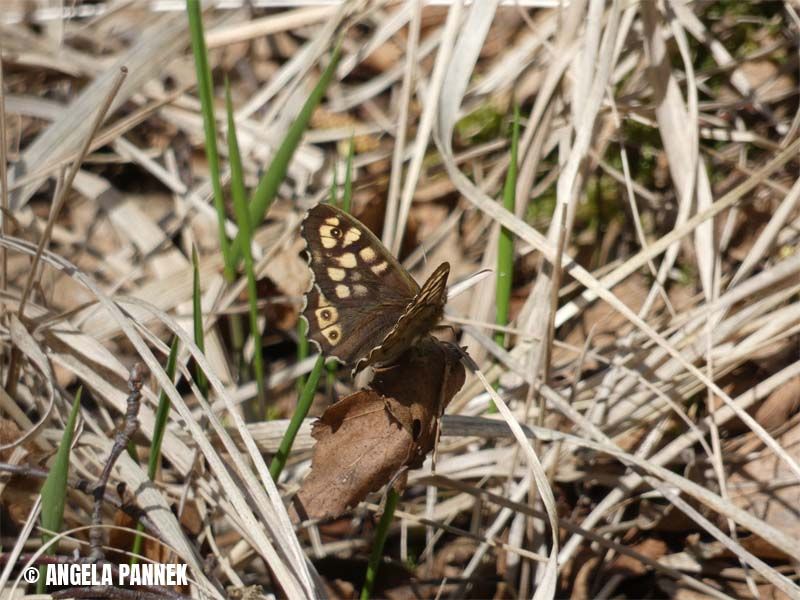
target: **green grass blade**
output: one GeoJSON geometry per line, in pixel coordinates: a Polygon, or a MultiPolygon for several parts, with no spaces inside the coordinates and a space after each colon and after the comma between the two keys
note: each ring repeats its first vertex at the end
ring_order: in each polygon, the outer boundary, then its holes
{"type": "Polygon", "coordinates": [[[287,429],[281,441],[279,448],[270,465],[270,474],[276,482],[288,458],[297,433],[311,406],[321,373],[325,364],[324,357],[320,354],[307,380],[303,390],[299,397],[298,402],[287,429]]]}
{"type": "Polygon", "coordinates": [[[344,187],[342,202],[342,210],[348,213],[351,213],[352,195],[352,168],[354,153],[354,137],[351,135],[348,152],[346,167],[344,187]]]}
{"type": "MultiPolygon", "coordinates": [[[[298,319],[297,328],[298,341],[297,348],[297,359],[298,363],[304,360],[309,354],[310,346],[307,335],[307,323],[302,319],[298,319]]],[[[297,393],[301,394],[306,382],[306,377],[302,375],[297,378],[297,393]]]]}
{"type": "MultiPolygon", "coordinates": [[[[195,343],[201,352],[205,353],[204,338],[204,328],[201,299],[201,290],[199,270],[199,260],[196,249],[193,246],[192,251],[193,277],[193,323],[194,339],[195,343]]],[[[205,374],[197,363],[195,363],[195,380],[200,391],[204,398],[208,398],[208,394],[209,386],[205,374]]]]}
{"type": "MultiPolygon", "coordinates": [[[[153,436],[151,441],[147,472],[150,480],[154,480],[160,463],[162,443],[168,420],[170,401],[163,388],[160,392],[155,420],[153,436]]],[[[176,336],[172,342],[165,371],[170,380],[174,382],[179,344],[179,340],[176,336]]],[[[132,546],[130,564],[135,564],[142,550],[143,538],[139,532],[145,531],[143,525],[137,524],[137,533],[132,546]]]]}
{"type": "MultiPolygon", "coordinates": [[[[503,326],[508,325],[510,299],[511,295],[514,254],[513,235],[508,229],[502,227],[498,242],[496,290],[496,324],[503,326]]],[[[503,192],[503,207],[513,213],[515,209],[515,193],[517,182],[517,160],[519,133],[519,108],[515,106],[512,130],[511,149],[511,157],[505,181],[503,192]]],[[[494,337],[496,342],[501,346],[505,347],[505,333],[498,331],[494,337]]]]}
{"type": "Polygon", "coordinates": [[[368,600],[371,596],[377,574],[381,561],[385,544],[397,504],[399,500],[399,495],[394,488],[389,488],[383,514],[380,519],[369,560],[364,584],[360,596],[361,600],[368,600]]]}
{"type": "Polygon", "coordinates": [[[213,105],[213,82],[208,61],[208,54],[205,42],[201,9],[199,0],[187,0],[187,12],[198,85],[198,93],[200,100],[203,119],[205,139],[205,147],[214,195],[214,204],[217,212],[219,241],[223,259],[226,279],[231,282],[234,278],[235,268],[228,239],[225,230],[226,213],[220,173],[216,124],[213,105]]]}
{"type": "Polygon", "coordinates": [[[266,416],[266,396],[261,332],[258,323],[257,289],[254,263],[251,251],[252,237],[252,230],[245,189],[243,172],[235,125],[229,85],[227,79],[225,83],[229,157],[231,169],[231,193],[238,226],[247,281],[250,332],[254,347],[253,368],[256,380],[259,411],[259,418],[263,420],[266,416]]]}
{"type": "MultiPolygon", "coordinates": [[[[170,402],[166,392],[162,389],[159,396],[159,401],[155,418],[154,432],[151,442],[150,452],[148,462],[148,476],[151,480],[155,478],[161,455],[161,448],[169,414],[170,402]]],[[[176,336],[172,342],[165,371],[170,380],[174,381],[176,370],[179,340],[176,336]]]]}
{"type": "MultiPolygon", "coordinates": [[[[341,50],[341,39],[335,47],[328,65],[291,126],[274,156],[266,172],[251,196],[250,207],[250,223],[259,223],[263,220],[277,193],[280,183],[284,180],[289,164],[315,109],[322,99],[329,84],[333,77],[340,58],[341,50]]],[[[233,242],[233,258],[238,264],[238,260],[242,255],[241,230],[233,242]]]]}
{"type": "Polygon", "coordinates": [[[334,160],[331,186],[330,193],[329,203],[339,207],[338,192],[339,192],[338,185],[338,155],[334,160]]]}
{"type": "MultiPolygon", "coordinates": [[[[54,461],[40,492],[41,496],[41,524],[43,529],[58,533],[62,529],[69,468],[69,460],[75,425],[79,411],[82,388],[78,388],[54,461]]],[[[37,586],[37,593],[44,593],[45,585],[45,579],[44,564],[40,568],[40,576],[37,586]]],[[[42,533],[43,544],[47,543],[53,536],[48,533],[42,533]]],[[[52,547],[47,550],[46,554],[54,554],[56,548],[52,547]]]]}

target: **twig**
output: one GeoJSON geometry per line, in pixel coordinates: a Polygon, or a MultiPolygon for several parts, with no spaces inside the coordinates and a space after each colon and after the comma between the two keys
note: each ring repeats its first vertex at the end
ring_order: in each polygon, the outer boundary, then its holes
{"type": "MultiPolygon", "coordinates": [[[[104,501],[118,510],[123,512],[134,520],[141,522],[150,533],[157,534],[158,530],[149,519],[146,512],[137,506],[125,503],[112,494],[104,494],[104,501]]],[[[48,474],[47,470],[27,465],[17,465],[4,462],[0,462],[0,471],[19,476],[40,479],[45,479],[48,474]]],[[[69,489],[75,489],[89,495],[93,495],[93,487],[90,481],[82,478],[75,478],[69,477],[68,482],[69,489]]],[[[3,554],[0,554],[0,565],[3,561],[3,554]]]]}
{"type": "Polygon", "coordinates": [[[94,503],[92,515],[92,527],[89,534],[91,549],[90,555],[93,560],[101,560],[104,556],[102,545],[101,512],[105,489],[113,467],[120,455],[126,448],[130,440],[139,428],[138,413],[140,404],[141,390],[145,373],[145,366],[141,363],[136,363],[131,370],[128,386],[131,392],[128,397],[124,425],[117,433],[108,460],[98,481],[92,493],[94,497],[94,503]]]}
{"type": "MultiPolygon", "coordinates": [[[[78,587],[61,590],[51,593],[52,597],[57,599],[78,598],[97,599],[122,600],[161,600],[165,597],[159,593],[154,593],[142,591],[125,589],[114,586],[92,586],[88,587],[78,587]]],[[[189,596],[177,595],[177,598],[186,599],[188,600],[189,596]]]]}

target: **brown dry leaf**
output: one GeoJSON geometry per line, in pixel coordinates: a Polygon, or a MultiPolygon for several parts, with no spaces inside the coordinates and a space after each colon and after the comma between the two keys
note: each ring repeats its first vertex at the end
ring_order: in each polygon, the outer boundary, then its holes
{"type": "MultiPolygon", "coordinates": [[[[15,422],[7,418],[0,418],[0,445],[4,446],[12,444],[23,436],[23,432],[15,422]]],[[[0,460],[7,462],[14,448],[8,448],[0,451],[0,460]]],[[[31,445],[30,440],[21,444],[24,448],[30,451],[34,451],[35,447],[31,445]]]]}
{"type": "Polygon", "coordinates": [[[309,518],[321,518],[339,515],[370,492],[379,489],[410,459],[411,436],[393,416],[388,407],[388,401],[373,390],[362,390],[345,398],[328,409],[315,424],[312,434],[317,441],[310,475],[304,482],[297,497],[309,518]]]}
{"type": "MultiPolygon", "coordinates": [[[[436,552],[431,573],[429,575],[435,578],[457,577],[464,567],[474,555],[478,544],[474,539],[462,537],[458,537],[453,540],[446,543],[436,552]]],[[[428,566],[422,565],[419,568],[421,575],[428,566]]]]}
{"type": "MultiPolygon", "coordinates": [[[[634,577],[642,575],[648,572],[649,567],[630,555],[618,555],[610,566],[609,570],[615,572],[627,574],[634,577]]],[[[640,554],[656,561],[665,555],[668,550],[667,544],[663,540],[652,538],[648,538],[632,546],[632,549],[640,554]]]]}
{"type": "MultiPolygon", "coordinates": [[[[630,325],[622,315],[604,302],[596,302],[582,310],[580,319],[577,325],[566,335],[565,342],[580,349],[584,344],[588,333],[592,331],[592,348],[604,348],[611,347],[630,330],[630,325]]],[[[641,306],[648,293],[648,286],[644,276],[636,273],[613,288],[612,292],[623,302],[636,312],[641,306]]],[[[556,347],[553,352],[553,362],[559,364],[573,360],[575,356],[573,352],[556,347]]],[[[600,366],[592,358],[586,358],[583,369],[591,370],[600,366]]]]}
{"type": "Polygon", "coordinates": [[[797,412],[800,407],[800,377],[795,377],[784,384],[771,393],[767,398],[759,407],[755,413],[754,417],[759,424],[769,431],[783,425],[797,412]]]}
{"type": "MultiPolygon", "coordinates": [[[[784,462],[771,452],[763,452],[755,459],[737,468],[731,475],[729,481],[729,490],[731,499],[736,505],[789,535],[800,536],[800,486],[784,462]]],[[[796,460],[800,457],[800,424],[796,424],[777,438],[779,444],[796,460]]],[[[765,558],[775,556],[776,549],[767,550],[768,540],[763,545],[752,543],[751,551],[758,552],[757,556],[765,558]]]]}
{"type": "Polygon", "coordinates": [[[448,402],[464,383],[465,377],[459,350],[450,344],[431,340],[411,349],[392,366],[378,369],[370,388],[352,394],[330,407],[314,425],[312,435],[316,440],[311,471],[297,495],[298,513],[304,518],[321,518],[337,516],[360,501],[370,492],[377,491],[405,468],[418,468],[435,443],[438,419],[448,402]]]}
{"type": "Polygon", "coordinates": [[[587,600],[591,598],[591,591],[592,581],[596,570],[600,562],[599,557],[589,557],[583,555],[572,561],[575,572],[575,576],[572,582],[572,588],[570,600],[587,600]]]}
{"type": "MultiPolygon", "coordinates": [[[[4,475],[0,482],[0,509],[7,511],[11,522],[21,527],[29,516],[30,508],[39,492],[43,481],[35,477],[24,475],[4,475]]],[[[34,441],[28,440],[21,445],[22,453],[15,453],[15,447],[0,451],[0,462],[10,462],[23,466],[37,466],[42,453],[37,451],[34,441]]],[[[10,419],[0,418],[0,445],[8,445],[22,437],[23,431],[10,419]]]]}

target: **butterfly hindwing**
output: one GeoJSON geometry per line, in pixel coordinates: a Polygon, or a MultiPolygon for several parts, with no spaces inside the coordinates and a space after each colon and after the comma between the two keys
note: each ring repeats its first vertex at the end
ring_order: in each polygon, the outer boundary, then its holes
{"type": "Polygon", "coordinates": [[[388,333],[378,346],[374,347],[367,356],[356,364],[356,372],[369,364],[388,364],[397,358],[410,347],[421,337],[427,334],[442,318],[447,297],[447,281],[449,273],[449,263],[445,262],[438,267],[425,283],[419,293],[400,316],[396,324],[388,333]]]}
{"type": "Polygon", "coordinates": [[[445,262],[420,290],[418,285],[371,231],[352,216],[329,204],[320,204],[310,210],[302,223],[302,234],[306,242],[313,279],[312,286],[307,295],[303,315],[308,324],[308,337],[320,347],[323,353],[348,364],[356,363],[356,371],[367,365],[389,362],[398,356],[420,337],[427,334],[441,317],[446,297],[446,284],[449,267],[445,262]]]}

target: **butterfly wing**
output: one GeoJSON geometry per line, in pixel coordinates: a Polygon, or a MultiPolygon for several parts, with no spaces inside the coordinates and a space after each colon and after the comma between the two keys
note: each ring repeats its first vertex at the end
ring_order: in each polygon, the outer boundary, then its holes
{"type": "Polygon", "coordinates": [[[352,216],[329,204],[320,204],[310,210],[303,222],[301,231],[306,242],[313,279],[312,286],[306,296],[306,304],[302,313],[308,324],[308,338],[315,342],[322,353],[350,365],[365,356],[392,330],[420,290],[418,285],[369,229],[352,216]]]}
{"type": "Polygon", "coordinates": [[[433,329],[442,317],[447,299],[447,282],[450,268],[449,263],[443,262],[434,272],[425,283],[420,291],[412,300],[398,319],[395,325],[386,335],[379,345],[372,348],[367,355],[356,364],[355,373],[370,364],[378,365],[391,363],[433,329]]]}

